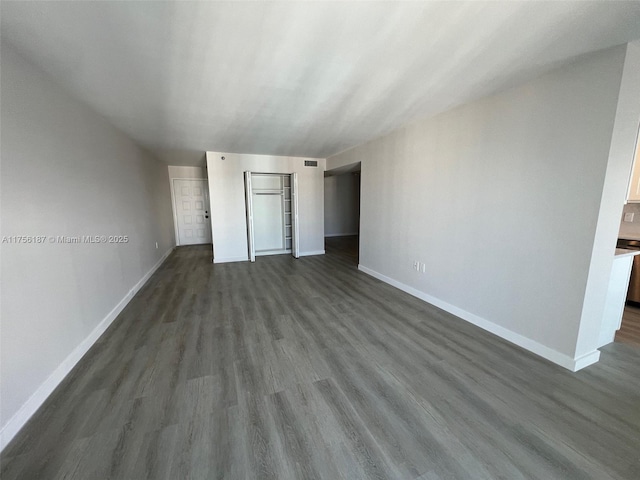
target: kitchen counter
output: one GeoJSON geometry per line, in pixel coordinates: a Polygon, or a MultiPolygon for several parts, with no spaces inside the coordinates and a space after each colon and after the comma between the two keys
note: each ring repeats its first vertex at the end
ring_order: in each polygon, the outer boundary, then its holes
{"type": "Polygon", "coordinates": [[[640,250],[633,250],[618,248],[616,248],[615,253],[615,257],[633,256],[638,255],[640,254],[640,250]]]}

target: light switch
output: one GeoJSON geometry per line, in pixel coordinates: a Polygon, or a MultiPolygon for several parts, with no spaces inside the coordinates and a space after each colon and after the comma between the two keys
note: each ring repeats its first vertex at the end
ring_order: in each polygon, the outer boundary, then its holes
{"type": "Polygon", "coordinates": [[[634,213],[630,212],[624,214],[624,222],[633,222],[634,217],[634,213]]]}

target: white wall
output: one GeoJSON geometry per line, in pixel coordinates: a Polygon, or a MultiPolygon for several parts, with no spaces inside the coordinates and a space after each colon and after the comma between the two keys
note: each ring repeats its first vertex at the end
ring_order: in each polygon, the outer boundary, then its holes
{"type": "Polygon", "coordinates": [[[594,53],[516,88],[474,102],[398,130],[386,136],[327,159],[327,169],[362,161],[360,260],[362,269],[568,368],[577,368],[576,347],[603,190],[625,53],[625,47],[594,53]],[[418,273],[412,268],[415,260],[425,264],[427,273],[418,273]]]}
{"type": "Polygon", "coordinates": [[[304,158],[261,155],[238,154],[221,152],[207,152],[207,169],[209,182],[214,253],[214,262],[218,263],[234,261],[243,261],[248,259],[248,254],[243,171],[250,171],[261,173],[298,173],[300,238],[300,255],[324,254],[323,178],[325,167],[325,159],[312,159],[318,161],[318,167],[304,167],[304,158]],[[226,160],[220,160],[223,155],[226,160]]]}
{"type": "Polygon", "coordinates": [[[602,192],[594,242],[577,343],[574,356],[579,359],[588,357],[600,344],[600,338],[613,261],[612,253],[617,241],[619,222],[627,192],[634,156],[640,119],[640,40],[627,45],[623,73],[619,88],[615,120],[609,148],[604,185],[602,192]]]}
{"type": "Polygon", "coordinates": [[[170,181],[172,182],[174,178],[179,178],[186,179],[184,178],[195,179],[203,179],[207,178],[206,169],[207,168],[195,166],[179,166],[169,165],[168,170],[170,181]]]}
{"type": "Polygon", "coordinates": [[[640,239],[640,203],[630,203],[625,205],[624,204],[623,213],[634,213],[634,217],[633,222],[624,222],[622,213],[620,217],[620,222],[619,237],[627,237],[640,239]]]}
{"type": "Polygon", "coordinates": [[[2,446],[11,438],[129,300],[128,294],[174,245],[168,176],[167,168],[110,125],[100,116],[56,86],[42,72],[25,60],[3,40],[1,54],[1,78],[2,170],[1,181],[2,235],[74,236],[79,235],[127,235],[130,242],[123,244],[55,244],[48,241],[36,245],[2,243],[0,375],[2,446]]]}
{"type": "Polygon", "coordinates": [[[331,176],[324,178],[324,231],[325,237],[348,235],[357,235],[359,227],[360,179],[359,174],[349,173],[345,174],[331,176]]]}

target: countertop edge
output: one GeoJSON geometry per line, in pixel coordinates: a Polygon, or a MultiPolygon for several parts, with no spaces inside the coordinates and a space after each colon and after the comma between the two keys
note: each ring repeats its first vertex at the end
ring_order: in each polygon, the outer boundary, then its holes
{"type": "Polygon", "coordinates": [[[633,250],[618,248],[616,248],[615,253],[615,258],[618,258],[632,256],[640,255],[640,250],[633,250]]]}

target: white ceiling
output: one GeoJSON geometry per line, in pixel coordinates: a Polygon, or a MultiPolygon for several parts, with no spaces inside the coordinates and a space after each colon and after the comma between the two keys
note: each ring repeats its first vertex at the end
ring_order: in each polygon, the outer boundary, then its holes
{"type": "Polygon", "coordinates": [[[169,164],[201,164],[205,150],[247,153],[325,157],[364,142],[418,118],[425,117],[514,84],[546,70],[577,55],[640,38],[640,2],[377,2],[282,3],[208,2],[1,2],[1,35],[75,95],[92,106],[139,143],[156,151],[169,164]]]}

